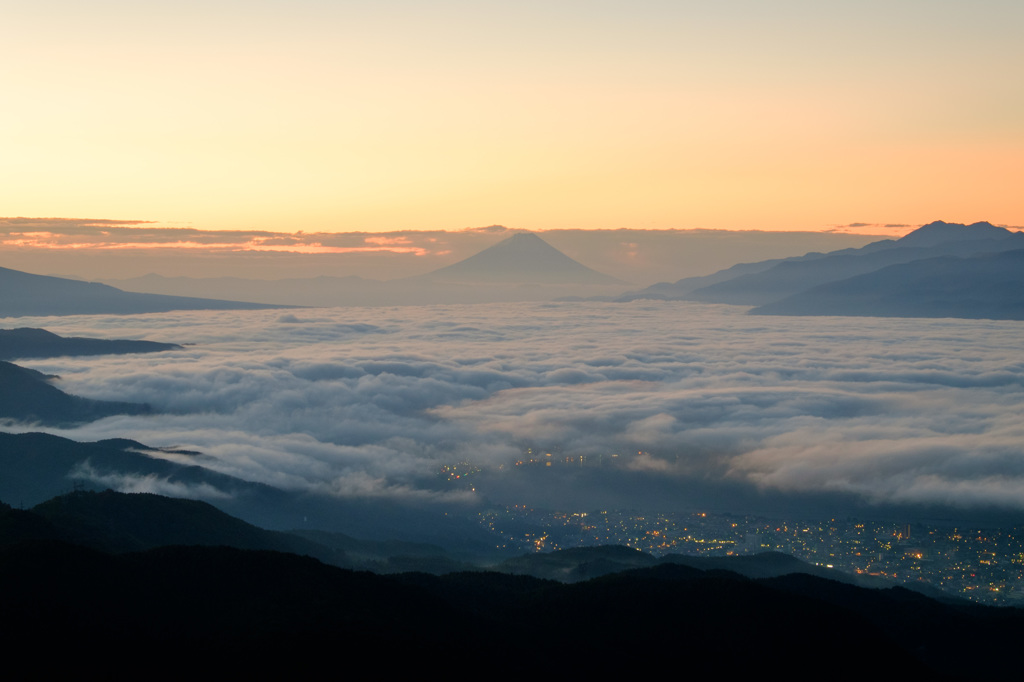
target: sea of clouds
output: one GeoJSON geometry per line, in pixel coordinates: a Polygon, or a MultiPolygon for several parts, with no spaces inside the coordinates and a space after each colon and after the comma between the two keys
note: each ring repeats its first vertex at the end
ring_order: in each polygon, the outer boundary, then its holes
{"type": "Polygon", "coordinates": [[[21,361],[23,365],[60,376],[62,390],[87,397],[150,403],[155,415],[109,418],[74,429],[49,431],[81,441],[124,436],[154,446],[198,450],[204,467],[287,489],[353,497],[564,506],[678,507],[713,506],[723,510],[783,510],[790,500],[809,501],[825,511],[838,500],[863,504],[1024,510],[1024,360],[1020,348],[1022,323],[1002,321],[749,316],[744,308],[677,302],[639,301],[627,304],[564,302],[484,305],[166,313],[157,315],[21,318],[17,325],[43,327],[63,335],[140,338],[186,344],[183,350],[153,354],[21,361]],[[464,462],[479,470],[465,480],[440,475],[442,466],[464,462]],[[556,461],[553,467],[515,465],[528,450],[556,461]]]}

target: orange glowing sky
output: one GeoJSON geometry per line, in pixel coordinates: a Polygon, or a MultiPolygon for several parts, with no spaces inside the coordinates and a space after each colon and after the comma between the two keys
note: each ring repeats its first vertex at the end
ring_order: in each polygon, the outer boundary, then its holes
{"type": "Polygon", "coordinates": [[[529,230],[582,228],[823,230],[854,223],[921,225],[934,219],[1024,226],[1024,81],[1020,77],[1024,4],[1010,1],[695,3],[681,1],[429,2],[303,0],[97,1],[41,0],[4,9],[3,77],[0,113],[0,215],[139,219],[165,226],[203,229],[328,232],[456,229],[497,223],[529,230]]]}

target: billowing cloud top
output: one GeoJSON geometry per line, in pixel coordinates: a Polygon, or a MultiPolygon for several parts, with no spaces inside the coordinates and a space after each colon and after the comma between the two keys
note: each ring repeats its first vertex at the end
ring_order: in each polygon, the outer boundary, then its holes
{"type": "Polygon", "coordinates": [[[154,446],[179,446],[204,452],[204,465],[255,481],[340,495],[540,503],[551,507],[608,504],[689,508],[702,504],[732,510],[804,500],[827,505],[843,500],[864,504],[1024,508],[1022,399],[1024,367],[1019,355],[1020,323],[960,320],[749,317],[739,308],[672,302],[638,302],[630,305],[564,303],[376,309],[330,309],[302,312],[226,312],[18,320],[64,334],[142,337],[191,344],[181,351],[134,357],[61,358],[25,364],[63,377],[62,389],[89,397],[149,402],[161,415],[110,418],[63,434],[79,439],[129,437],[154,446]],[[461,465],[474,474],[464,480],[444,474],[444,465],[461,465]]]}

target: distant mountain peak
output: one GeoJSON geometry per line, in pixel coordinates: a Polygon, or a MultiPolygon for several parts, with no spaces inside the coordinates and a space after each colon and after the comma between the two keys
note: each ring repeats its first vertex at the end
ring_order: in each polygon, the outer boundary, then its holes
{"type": "Polygon", "coordinates": [[[925,225],[897,240],[897,244],[903,246],[932,246],[939,243],[954,241],[972,241],[1008,238],[1015,233],[1005,228],[995,226],[986,221],[978,222],[968,225],[956,223],[949,223],[939,220],[925,225]]]}
{"type": "Polygon", "coordinates": [[[464,283],[523,284],[616,284],[622,281],[592,269],[576,261],[550,245],[535,233],[519,232],[466,259],[415,278],[439,282],[464,283]]]}

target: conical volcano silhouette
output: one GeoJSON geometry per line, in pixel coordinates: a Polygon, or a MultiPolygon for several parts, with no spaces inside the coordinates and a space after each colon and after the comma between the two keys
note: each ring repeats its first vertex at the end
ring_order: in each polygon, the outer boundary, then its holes
{"type": "Polygon", "coordinates": [[[616,284],[622,281],[589,268],[574,260],[548,244],[537,235],[530,233],[518,233],[464,260],[413,279],[435,282],[468,283],[504,283],[515,284],[526,283],[549,284],[616,284]]]}

